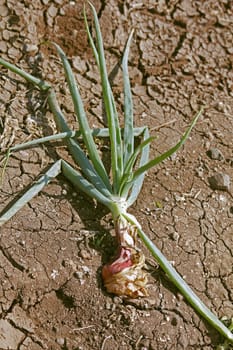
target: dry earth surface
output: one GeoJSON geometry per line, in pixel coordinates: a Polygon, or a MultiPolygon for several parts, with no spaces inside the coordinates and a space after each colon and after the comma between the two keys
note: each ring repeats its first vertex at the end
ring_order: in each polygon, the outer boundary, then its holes
{"type": "MultiPolygon", "coordinates": [[[[131,210],[151,238],[210,309],[220,317],[233,317],[233,281],[232,257],[233,253],[233,210],[231,182],[233,178],[233,118],[233,2],[225,0],[192,1],[172,0],[117,0],[101,1],[95,0],[104,39],[109,73],[119,61],[129,32],[135,28],[129,63],[136,126],[149,125],[152,135],[158,135],[151,149],[151,158],[175,144],[202,104],[206,106],[205,111],[184,148],[173,157],[148,173],[139,199],[131,210]],[[223,188],[216,177],[216,184],[209,179],[218,173],[223,174],[223,188]]],[[[128,300],[106,294],[100,277],[101,267],[109,258],[113,250],[112,223],[106,210],[73,189],[62,175],[55,179],[37,196],[0,229],[0,349],[23,350],[90,350],[135,349],[148,350],[215,349],[223,340],[218,333],[202,320],[185,301],[146,251],[150,296],[144,299],[128,300]]],[[[53,0],[30,1],[0,0],[0,49],[2,57],[37,76],[45,79],[54,86],[61,106],[70,124],[76,128],[71,101],[60,63],[54,50],[43,43],[48,39],[60,44],[70,58],[92,126],[103,126],[103,114],[99,78],[84,28],[82,9],[83,1],[53,0]]],[[[45,96],[11,72],[0,67],[0,143],[2,150],[12,145],[57,132],[53,117],[47,107],[45,96]]],[[[63,142],[59,141],[18,152],[11,157],[0,193],[1,211],[41,174],[47,166],[61,157],[70,160],[63,142]]],[[[113,80],[114,92],[121,112],[122,106],[122,80],[120,70],[113,80]]]]}

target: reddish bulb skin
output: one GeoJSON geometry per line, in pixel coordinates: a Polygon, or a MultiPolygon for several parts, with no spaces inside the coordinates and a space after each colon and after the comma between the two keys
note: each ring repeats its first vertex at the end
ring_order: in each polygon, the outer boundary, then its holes
{"type": "Polygon", "coordinates": [[[104,279],[109,277],[119,272],[120,272],[126,268],[132,266],[133,264],[132,260],[131,259],[131,254],[130,250],[124,247],[120,247],[120,251],[116,260],[113,261],[113,263],[105,265],[102,270],[102,275],[104,279]]]}
{"type": "Polygon", "coordinates": [[[137,249],[135,241],[136,241],[136,235],[137,231],[135,227],[121,217],[119,217],[115,223],[115,227],[116,237],[118,241],[118,250],[116,255],[111,262],[103,266],[102,272],[102,276],[106,290],[110,293],[126,297],[134,298],[147,296],[148,295],[146,287],[147,281],[147,276],[143,269],[145,262],[145,256],[137,249]]]}

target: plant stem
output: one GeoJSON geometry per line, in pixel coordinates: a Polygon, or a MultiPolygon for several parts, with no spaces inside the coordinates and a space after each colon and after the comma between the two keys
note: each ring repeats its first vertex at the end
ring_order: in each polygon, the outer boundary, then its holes
{"type": "Polygon", "coordinates": [[[127,213],[128,214],[124,214],[125,218],[130,222],[136,225],[138,230],[138,234],[150,252],[170,279],[196,311],[198,313],[207,320],[209,324],[213,326],[221,334],[226,337],[229,342],[233,344],[233,333],[215,316],[199,298],[192,290],[177,272],[165,257],[149,238],[142,230],[140,225],[134,216],[127,213]]]}

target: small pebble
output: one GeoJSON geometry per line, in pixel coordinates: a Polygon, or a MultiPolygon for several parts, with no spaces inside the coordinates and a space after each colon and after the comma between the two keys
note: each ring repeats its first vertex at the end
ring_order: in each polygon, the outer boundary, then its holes
{"type": "Polygon", "coordinates": [[[26,44],[25,47],[25,51],[29,53],[35,52],[35,54],[38,50],[38,46],[36,45],[30,44],[26,44]]]}
{"type": "Polygon", "coordinates": [[[56,339],[57,344],[61,345],[62,346],[66,345],[65,344],[65,339],[61,337],[60,337],[56,339]]]}
{"type": "Polygon", "coordinates": [[[177,296],[177,299],[179,302],[184,300],[184,296],[180,293],[177,293],[176,298],[177,296]]]}
{"type": "Polygon", "coordinates": [[[211,159],[216,160],[223,160],[224,158],[223,154],[222,153],[219,149],[215,148],[212,148],[208,150],[207,153],[207,154],[211,159]]]}
{"type": "Polygon", "coordinates": [[[58,9],[52,4],[48,9],[47,12],[50,17],[55,17],[57,14],[58,9]]]}
{"type": "Polygon", "coordinates": [[[171,233],[170,237],[171,237],[172,240],[177,241],[178,241],[180,236],[178,232],[174,231],[176,232],[171,233]]]}
{"type": "Polygon", "coordinates": [[[213,190],[218,190],[229,191],[230,189],[230,179],[229,175],[221,173],[216,173],[216,174],[210,177],[209,178],[208,180],[210,185],[213,190]]]}
{"type": "Polygon", "coordinates": [[[91,255],[87,250],[83,249],[81,249],[79,253],[79,256],[83,258],[83,259],[87,259],[90,260],[91,259],[91,255]]]}

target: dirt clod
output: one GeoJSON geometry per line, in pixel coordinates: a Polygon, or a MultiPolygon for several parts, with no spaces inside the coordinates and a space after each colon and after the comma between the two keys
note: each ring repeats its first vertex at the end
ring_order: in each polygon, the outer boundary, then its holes
{"type": "Polygon", "coordinates": [[[221,151],[217,148],[212,148],[208,150],[207,153],[207,154],[211,159],[216,160],[223,160],[224,158],[224,157],[221,151]]]}
{"type": "Polygon", "coordinates": [[[217,190],[229,191],[230,189],[230,176],[226,174],[220,173],[216,173],[218,174],[215,174],[209,178],[209,182],[212,188],[212,189],[217,190]]]}

